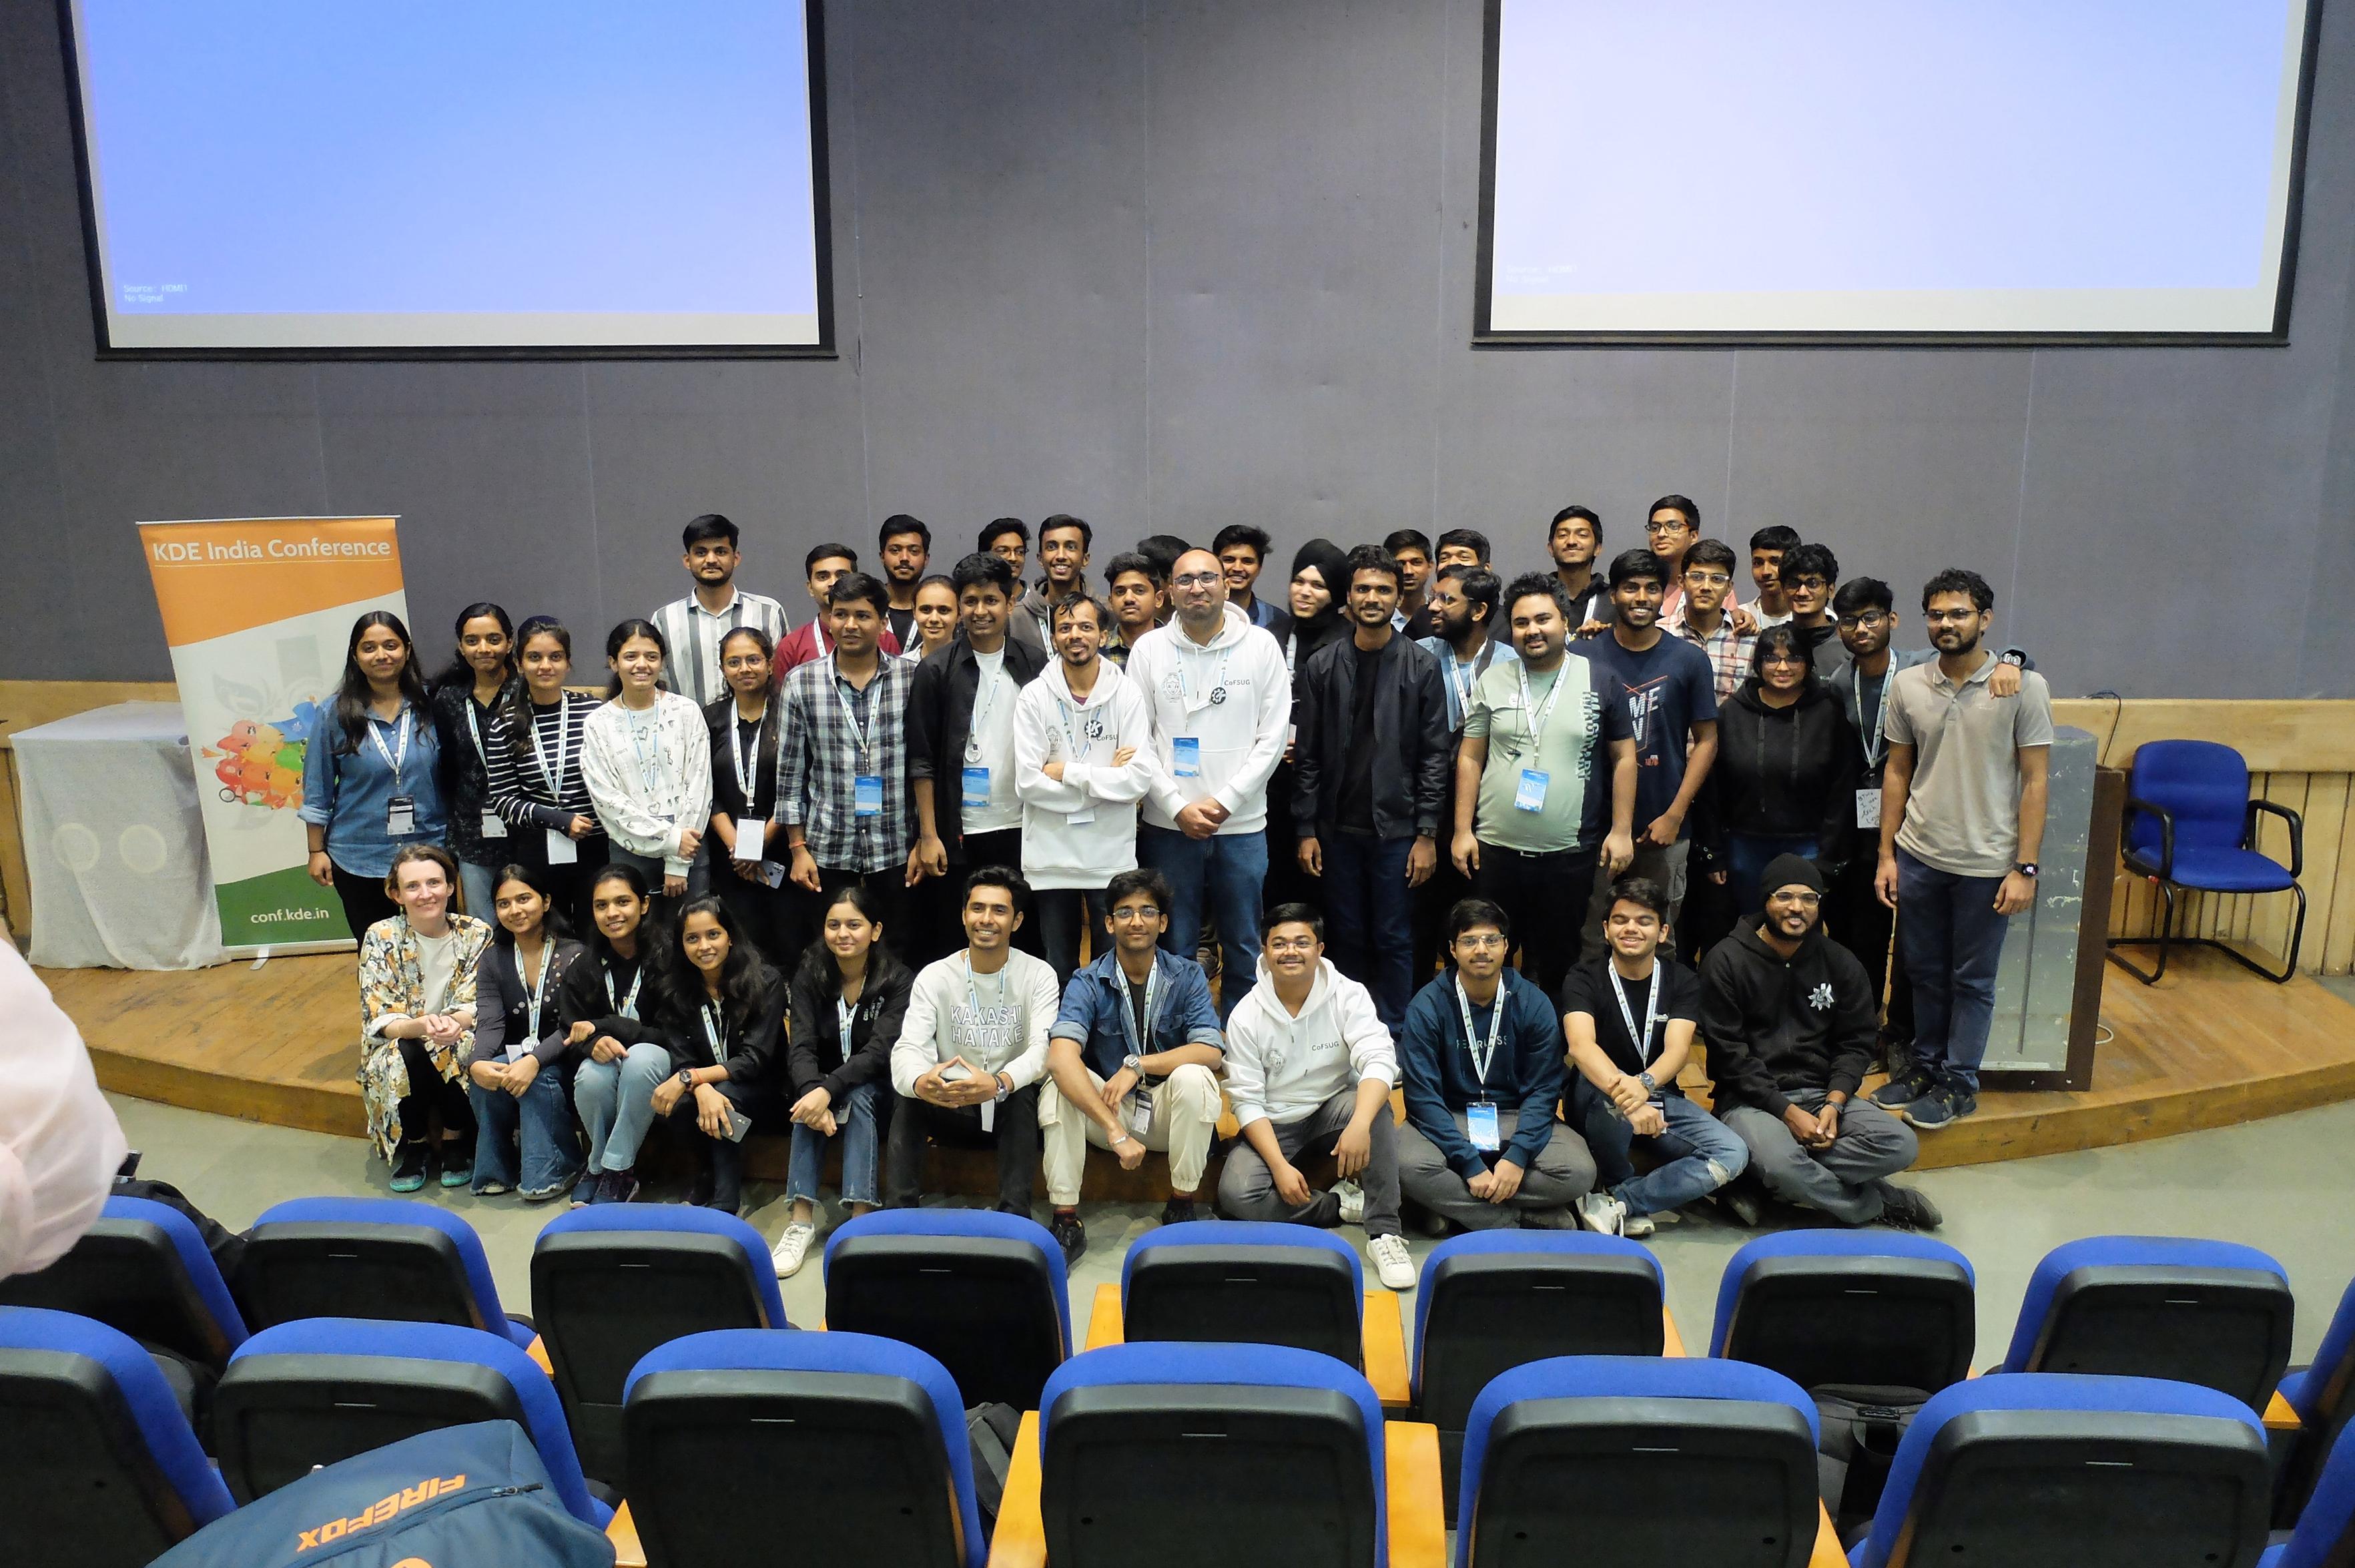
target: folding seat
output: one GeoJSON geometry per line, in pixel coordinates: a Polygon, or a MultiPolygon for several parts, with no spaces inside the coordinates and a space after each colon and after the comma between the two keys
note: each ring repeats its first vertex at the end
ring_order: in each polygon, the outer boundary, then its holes
{"type": "Polygon", "coordinates": [[[1449,1521],[1453,1525],[1466,1416],[1484,1387],[1506,1370],[1558,1356],[1660,1356],[1667,1345],[1661,1269],[1649,1249],[1625,1238],[1584,1232],[1507,1230],[1467,1233],[1439,1243],[1423,1262],[1415,1305],[1412,1391],[1416,1417],[1438,1427],[1449,1521]]]}
{"type": "Polygon", "coordinates": [[[945,1369],[932,1356],[897,1341],[853,1332],[782,1333],[733,1328],[689,1335],[653,1349],[628,1377],[624,1421],[631,1482],[627,1512],[649,1568],[715,1568],[726,1564],[792,1561],[850,1568],[980,1568],[986,1551],[974,1485],[963,1397],[945,1369]],[[776,1486],[796,1489],[791,1501],[767,1495],[776,1486]]]}
{"type": "Polygon", "coordinates": [[[1953,1563],[2000,1568],[2251,1568],[2266,1546],[2269,1475],[2263,1426],[2246,1405],[2210,1388],[2158,1379],[2083,1374],[2024,1373],[1977,1378],[1945,1389],[1923,1406],[1905,1435],[1869,1533],[1851,1554],[1852,1568],[1919,1568],[1953,1563]]]}
{"type": "Polygon", "coordinates": [[[2355,1441],[2341,1437],[2331,1448],[2288,1540],[2268,1550],[2261,1561],[2262,1568],[2339,1568],[2355,1560],[2355,1441]]]}
{"type": "Polygon", "coordinates": [[[536,1337],[529,1320],[503,1312],[480,1239],[465,1220],[427,1202],[396,1199],[313,1198],[282,1202],[262,1212],[249,1235],[233,1285],[249,1327],[256,1329],[312,1317],[360,1317],[456,1325],[500,1334],[524,1348],[536,1337]]]}
{"type": "Polygon", "coordinates": [[[2282,1522],[2295,1520],[2355,1413],[2355,1283],[2350,1284],[2327,1328],[2313,1364],[2284,1375],[2277,1391],[2299,1422],[2281,1503],[2286,1512],[2282,1522]]]}
{"type": "Polygon", "coordinates": [[[485,1421],[513,1420],[528,1432],[569,1513],[602,1531],[613,1511],[590,1495],[554,1387],[538,1364],[506,1337],[453,1324],[316,1317],[257,1331],[236,1354],[216,1393],[213,1435],[224,1481],[240,1502],[262,1496],[323,1466],[424,1432],[485,1421]]]}
{"type": "Polygon", "coordinates": [[[533,1317],[583,1467],[590,1477],[625,1490],[623,1399],[630,1371],[651,1349],[685,1336],[715,1329],[790,1328],[765,1243],[751,1226],[730,1214],[685,1204],[609,1204],[572,1210],[540,1231],[531,1261],[533,1317]]]}
{"type": "Polygon", "coordinates": [[[44,1271],[0,1279],[0,1305],[41,1307],[92,1317],[152,1348],[164,1349],[218,1372],[247,1335],[246,1325],[196,1224],[176,1209],[150,1200],[113,1196],[105,1201],[101,1217],[61,1259],[44,1271]]]}
{"type": "Polygon", "coordinates": [[[162,1372],[147,1351],[123,1332],[90,1318],[40,1307],[0,1307],[0,1434],[5,1434],[6,1458],[0,1470],[0,1559],[29,1568],[139,1568],[236,1505],[210,1467],[162,1372]]]}
{"type": "Polygon", "coordinates": [[[1456,1568],[1650,1568],[1678,1562],[1721,1568],[1804,1568],[1825,1542],[1826,1524],[1816,1489],[1817,1424],[1812,1401],[1795,1382],[1765,1369],[1732,1361],[1651,1357],[1581,1355],[1534,1361],[1505,1371],[1485,1387],[1468,1412],[1457,1519],[1456,1568]]]}
{"type": "Polygon", "coordinates": [[[924,1350],[948,1369],[967,1405],[999,1402],[1021,1410],[1034,1410],[1046,1378],[1070,1355],[1071,1341],[1065,1259],[1050,1232],[1030,1219],[987,1211],[922,1209],[876,1211],[847,1221],[829,1238],[823,1262],[827,1328],[899,1340],[924,1350]]]}
{"type": "Polygon", "coordinates": [[[2002,1371],[2080,1372],[2172,1379],[2213,1388],[2260,1412],[2265,1410],[2288,1363],[2294,1303],[2286,1272],[2270,1255],[2243,1244],[2197,1239],[2115,1236],[2082,1239],[2058,1246],[2039,1264],[2030,1279],[2002,1371]]]}

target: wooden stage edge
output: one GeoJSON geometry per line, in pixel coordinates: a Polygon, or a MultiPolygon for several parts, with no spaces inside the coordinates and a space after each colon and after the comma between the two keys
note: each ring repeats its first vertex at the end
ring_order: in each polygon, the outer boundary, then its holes
{"type": "MultiPolygon", "coordinates": [[[[1923,1140],[1922,1168],[1943,1168],[2095,1148],[2243,1123],[2355,1097],[2355,1008],[2304,975],[2278,987],[2238,969],[2217,953],[2179,953],[2162,985],[2149,988],[2111,967],[2103,988],[2103,1019],[2115,1034],[2098,1051],[2093,1088],[2082,1093],[1986,1093],[1977,1116],[1923,1140]]],[[[365,1125],[353,1075],[357,1022],[350,955],[322,955],[167,974],[96,970],[41,971],[59,1004],[81,1029],[103,1087],[127,1095],[252,1121],[358,1138],[365,1125]]],[[[1126,1196],[1113,1161],[1090,1161],[1089,1196],[1126,1196]]],[[[751,1166],[756,1175],[783,1174],[783,1139],[761,1139],[751,1166]]]]}

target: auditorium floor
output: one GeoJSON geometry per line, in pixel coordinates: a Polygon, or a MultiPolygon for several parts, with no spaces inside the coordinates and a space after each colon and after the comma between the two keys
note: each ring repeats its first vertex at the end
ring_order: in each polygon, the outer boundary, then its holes
{"type": "MultiPolygon", "coordinates": [[[[2298,1303],[2294,1364],[2309,1360],[2355,1263],[2355,1103],[2341,1103],[2239,1125],[2105,1148],[1926,1172],[1915,1179],[1947,1215],[1942,1235],[1973,1259],[1980,1289],[1979,1364],[1990,1364],[2005,1351],[2016,1307],[2036,1261],[2054,1244],[2083,1235],[2119,1232],[2193,1235],[2244,1242],[2267,1250],[2288,1268],[2298,1303]]],[[[174,1182],[222,1223],[240,1229],[270,1204],[300,1195],[384,1193],[387,1169],[353,1139],[272,1126],[111,1095],[133,1147],[144,1152],[141,1174],[174,1182]]],[[[1669,1306],[1689,1346],[1704,1349],[1722,1264],[1749,1233],[1712,1220],[1705,1204],[1696,1217],[1659,1230],[1652,1243],[1666,1269],[1669,1306]]],[[[425,1196],[448,1202],[481,1231],[502,1296],[518,1307],[528,1301],[528,1257],[538,1230],[563,1208],[428,1190],[425,1196]]],[[[1073,1317],[1082,1330],[1095,1285],[1116,1279],[1125,1246],[1153,1224],[1158,1205],[1091,1205],[1089,1250],[1071,1275],[1073,1317]]],[[[815,1255],[797,1277],[782,1283],[789,1317],[813,1325],[823,1316],[821,1273],[815,1255]]],[[[751,1222],[773,1241],[787,1214],[780,1187],[754,1184],[751,1222]]],[[[1433,1243],[1410,1237],[1418,1260],[1433,1243]]]]}

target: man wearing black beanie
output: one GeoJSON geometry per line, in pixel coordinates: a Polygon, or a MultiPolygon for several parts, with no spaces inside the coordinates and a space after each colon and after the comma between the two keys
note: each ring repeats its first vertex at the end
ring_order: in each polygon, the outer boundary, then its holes
{"type": "Polygon", "coordinates": [[[1877,997],[1859,961],[1820,933],[1824,878],[1811,860],[1786,854],[1770,861],[1762,879],[1765,907],[1760,923],[1739,927],[1703,960],[1701,1020],[1718,1115],[1749,1148],[1751,1170],[1773,1196],[1853,1226],[1881,1221],[1909,1230],[1936,1227],[1942,1217],[1925,1195],[1884,1179],[1913,1163],[1916,1136],[1900,1119],[1857,1096],[1877,1040],[1877,997]]]}

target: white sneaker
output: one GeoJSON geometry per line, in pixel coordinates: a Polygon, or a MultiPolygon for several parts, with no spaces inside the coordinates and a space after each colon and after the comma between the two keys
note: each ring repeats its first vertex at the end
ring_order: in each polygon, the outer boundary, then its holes
{"type": "Polygon", "coordinates": [[[1581,1197],[1576,1202],[1580,1216],[1588,1229],[1603,1234],[1615,1235],[1622,1234],[1627,1220],[1627,1212],[1624,1204],[1609,1192],[1598,1189],[1581,1197]]]}
{"type": "Polygon", "coordinates": [[[1337,1180],[1331,1190],[1338,1200],[1340,1220],[1347,1224],[1362,1224],[1365,1209],[1365,1195],[1361,1187],[1353,1180],[1337,1180]]]}
{"type": "Polygon", "coordinates": [[[1630,1239],[1642,1239],[1650,1237],[1655,1232],[1655,1215],[1641,1215],[1629,1211],[1624,1216],[1620,1233],[1630,1239]]]}
{"type": "Polygon", "coordinates": [[[1368,1243],[1367,1253],[1381,1284],[1394,1292],[1404,1292],[1415,1288],[1418,1275],[1407,1245],[1401,1235],[1386,1234],[1371,1238],[1368,1243]]]}
{"type": "Polygon", "coordinates": [[[807,1251],[817,1232],[815,1222],[796,1221],[788,1223],[772,1253],[772,1258],[777,1278],[793,1276],[803,1264],[807,1251]]]}

